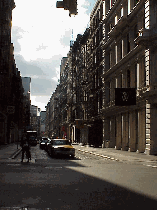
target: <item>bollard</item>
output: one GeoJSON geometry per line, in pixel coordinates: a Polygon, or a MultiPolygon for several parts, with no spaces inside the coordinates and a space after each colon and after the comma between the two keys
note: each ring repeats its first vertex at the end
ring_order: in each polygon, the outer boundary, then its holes
{"type": "Polygon", "coordinates": [[[105,148],[105,141],[103,141],[102,148],[105,148]]]}

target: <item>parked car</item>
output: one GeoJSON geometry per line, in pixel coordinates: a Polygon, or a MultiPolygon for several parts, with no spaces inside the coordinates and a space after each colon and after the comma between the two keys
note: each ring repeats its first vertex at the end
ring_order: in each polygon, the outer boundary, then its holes
{"type": "Polygon", "coordinates": [[[37,144],[37,138],[34,136],[30,136],[29,139],[29,144],[32,146],[36,146],[37,144]]]}
{"type": "Polygon", "coordinates": [[[45,151],[49,152],[48,151],[48,145],[50,144],[51,140],[49,137],[48,139],[45,146],[45,151]]]}
{"type": "Polygon", "coordinates": [[[47,146],[48,149],[47,149],[50,156],[62,155],[71,156],[73,158],[75,155],[75,149],[71,144],[70,140],[66,139],[52,139],[48,145],[47,146]]]}
{"type": "Polygon", "coordinates": [[[42,137],[41,136],[37,136],[37,144],[39,144],[42,139],[42,137]]]}
{"type": "Polygon", "coordinates": [[[46,137],[42,137],[41,141],[40,142],[40,146],[39,144],[40,148],[41,149],[46,149],[46,145],[48,141],[48,138],[46,137]]]}

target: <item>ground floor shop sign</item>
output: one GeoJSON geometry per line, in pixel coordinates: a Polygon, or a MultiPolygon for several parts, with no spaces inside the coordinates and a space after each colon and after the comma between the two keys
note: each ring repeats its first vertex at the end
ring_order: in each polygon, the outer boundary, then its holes
{"type": "Polygon", "coordinates": [[[125,106],[136,105],[136,89],[134,88],[115,88],[115,106],[125,106]]]}

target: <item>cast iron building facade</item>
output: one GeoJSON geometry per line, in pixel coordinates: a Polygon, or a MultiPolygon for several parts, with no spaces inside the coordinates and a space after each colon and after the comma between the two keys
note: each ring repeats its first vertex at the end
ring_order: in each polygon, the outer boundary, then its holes
{"type": "Polygon", "coordinates": [[[157,154],[157,133],[156,129],[157,117],[157,101],[156,97],[157,93],[157,65],[156,61],[157,53],[157,45],[156,40],[157,34],[156,29],[157,31],[156,19],[157,21],[156,1],[148,0],[137,0],[111,1],[105,0],[104,5],[105,13],[105,17],[103,21],[104,35],[103,53],[104,61],[103,78],[104,88],[103,117],[104,115],[103,132],[103,141],[110,140],[108,143],[110,147],[115,147],[119,149],[132,151],[145,152],[148,154],[157,154]],[[115,88],[136,88],[136,105],[132,106],[115,106],[115,88]]]}
{"type": "MultiPolygon", "coordinates": [[[[96,146],[110,147],[132,152],[140,152],[153,155],[157,154],[157,41],[157,2],[153,0],[98,0],[93,9],[90,16],[90,26],[83,35],[79,35],[68,53],[67,76],[66,82],[67,86],[67,106],[63,109],[67,110],[67,137],[74,141],[85,143],[96,146]],[[136,105],[119,106],[115,104],[115,88],[133,88],[136,92],[136,105]]],[[[128,100],[128,95],[124,92],[123,100],[128,100]]],[[[59,90],[58,95],[59,99],[61,94],[59,90]]]]}

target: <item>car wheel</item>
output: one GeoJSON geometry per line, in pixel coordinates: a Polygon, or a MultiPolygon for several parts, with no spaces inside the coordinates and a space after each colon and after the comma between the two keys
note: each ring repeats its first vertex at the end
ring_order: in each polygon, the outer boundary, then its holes
{"type": "Polygon", "coordinates": [[[72,157],[74,160],[75,155],[71,155],[71,159],[72,157]]]}
{"type": "Polygon", "coordinates": [[[52,150],[48,149],[48,153],[51,157],[51,151],[52,150]]]}
{"type": "Polygon", "coordinates": [[[51,149],[51,154],[50,152],[52,158],[54,155],[53,151],[51,149]]]}

